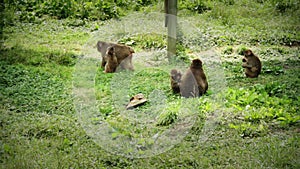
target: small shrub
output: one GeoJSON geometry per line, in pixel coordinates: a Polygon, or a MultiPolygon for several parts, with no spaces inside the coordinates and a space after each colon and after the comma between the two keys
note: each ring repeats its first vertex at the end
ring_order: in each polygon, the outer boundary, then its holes
{"type": "Polygon", "coordinates": [[[178,117],[178,113],[180,108],[180,104],[172,104],[170,105],[169,105],[167,109],[160,114],[157,119],[157,125],[160,126],[167,126],[175,122],[178,117]]]}
{"type": "Polygon", "coordinates": [[[23,0],[14,0],[10,1],[6,0],[5,4],[6,10],[11,11],[18,14],[18,20],[22,21],[33,22],[39,17],[41,17],[44,15],[48,15],[58,19],[73,18],[81,19],[98,20],[105,20],[113,18],[117,18],[122,15],[126,12],[134,10],[139,10],[143,7],[158,2],[155,0],[140,0],[130,1],[128,0],[124,1],[116,0],[118,1],[111,0],[103,1],[95,0],[89,1],[83,0],[79,1],[71,0],[51,0],[45,1],[23,0]]]}
{"type": "Polygon", "coordinates": [[[273,64],[277,61],[274,61],[272,65],[268,64],[264,64],[262,68],[262,72],[265,74],[276,75],[280,75],[284,73],[283,67],[284,66],[280,65],[273,64]]]}
{"type": "Polygon", "coordinates": [[[278,82],[270,82],[272,83],[268,83],[265,85],[256,85],[254,86],[254,90],[260,93],[264,92],[269,93],[267,94],[271,97],[274,96],[279,97],[277,96],[282,96],[284,91],[285,91],[286,85],[284,84],[282,84],[278,82]]]}
{"type": "Polygon", "coordinates": [[[299,1],[295,0],[272,0],[273,5],[275,5],[275,9],[282,13],[283,13],[289,10],[295,10],[299,9],[299,1]]]}
{"type": "Polygon", "coordinates": [[[178,59],[180,61],[187,62],[185,63],[190,63],[190,58],[187,54],[187,50],[186,47],[182,46],[184,45],[178,44],[176,46],[176,59],[178,59]]]}
{"type": "Polygon", "coordinates": [[[132,36],[126,36],[117,41],[119,42],[117,43],[127,44],[125,45],[135,46],[142,49],[161,49],[165,48],[167,44],[166,39],[167,39],[166,36],[159,35],[157,34],[150,33],[148,34],[139,34],[132,36]]]}
{"type": "Polygon", "coordinates": [[[218,1],[222,2],[227,5],[234,5],[235,3],[235,1],[233,0],[220,0],[218,1]]]}
{"type": "Polygon", "coordinates": [[[233,53],[234,51],[232,46],[229,46],[223,50],[223,54],[229,55],[233,53]]]}
{"type": "Polygon", "coordinates": [[[250,137],[250,138],[262,136],[266,134],[267,134],[267,130],[268,130],[267,126],[266,126],[262,124],[254,125],[248,122],[247,123],[237,124],[229,124],[229,127],[235,129],[239,132],[241,137],[245,138],[246,137],[250,137]]]}
{"type": "Polygon", "coordinates": [[[192,1],[188,0],[189,1],[181,1],[179,4],[179,10],[184,9],[188,9],[190,11],[198,13],[202,13],[208,10],[212,10],[210,9],[212,8],[205,4],[206,3],[202,0],[192,1]]]}

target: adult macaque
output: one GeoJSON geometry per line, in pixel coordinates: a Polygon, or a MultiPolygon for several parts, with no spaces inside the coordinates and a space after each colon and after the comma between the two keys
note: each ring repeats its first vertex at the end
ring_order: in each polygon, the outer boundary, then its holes
{"type": "Polygon", "coordinates": [[[97,44],[97,50],[101,53],[102,57],[102,62],[101,67],[104,68],[107,62],[105,55],[108,48],[109,47],[113,46],[114,47],[114,51],[117,58],[118,64],[123,69],[127,69],[132,70],[134,69],[132,63],[132,54],[136,52],[129,46],[119,44],[111,43],[100,41],[98,41],[97,44]]]}
{"type": "Polygon", "coordinates": [[[180,84],[182,75],[181,72],[175,69],[172,69],[170,73],[171,87],[173,91],[173,93],[180,93],[180,84]]]}
{"type": "Polygon", "coordinates": [[[254,55],[252,51],[248,49],[244,51],[244,58],[242,60],[243,63],[242,66],[244,68],[246,77],[252,78],[256,78],[260,74],[262,65],[260,59],[255,55],[254,55]]]}
{"type": "Polygon", "coordinates": [[[202,66],[202,61],[199,59],[194,59],[192,62],[190,67],[181,78],[180,89],[181,96],[186,97],[198,97],[202,95],[206,92],[208,88],[208,84],[205,73],[204,72],[202,66]]]}
{"type": "Polygon", "coordinates": [[[115,50],[113,46],[109,47],[108,46],[107,51],[105,57],[105,58],[107,62],[105,65],[105,69],[104,72],[107,73],[111,73],[115,72],[118,65],[117,58],[115,54],[115,50]]]}
{"type": "MultiPolygon", "coordinates": [[[[132,56],[133,56],[131,53],[130,55],[122,60],[121,61],[120,63],[118,59],[118,61],[119,67],[117,67],[121,69],[122,70],[126,70],[124,69],[131,70],[133,71],[134,69],[132,62],[132,56]]],[[[133,50],[132,47],[131,49],[133,50]]]]}

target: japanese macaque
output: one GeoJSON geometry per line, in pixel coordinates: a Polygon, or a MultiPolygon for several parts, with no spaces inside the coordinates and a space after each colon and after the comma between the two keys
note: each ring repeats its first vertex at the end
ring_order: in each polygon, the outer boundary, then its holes
{"type": "MultiPolygon", "coordinates": [[[[118,68],[122,70],[132,70],[133,72],[134,68],[132,62],[132,52],[130,55],[119,62],[119,59],[118,62],[119,66],[118,68]]],[[[131,49],[133,50],[132,47],[131,49]]]]}
{"type": "Polygon", "coordinates": [[[248,49],[244,51],[244,58],[242,60],[243,63],[242,66],[244,68],[246,77],[252,78],[256,78],[260,74],[262,65],[260,59],[255,55],[254,55],[252,51],[248,49]]]}
{"type": "Polygon", "coordinates": [[[104,68],[107,62],[105,55],[108,48],[109,47],[113,46],[116,57],[117,57],[118,65],[120,65],[120,68],[125,69],[133,70],[134,69],[132,63],[132,54],[136,52],[129,46],[119,44],[111,43],[100,41],[98,41],[97,44],[97,50],[101,53],[102,57],[102,62],[101,67],[104,68]]]}
{"type": "Polygon", "coordinates": [[[206,93],[206,92],[208,88],[208,84],[205,73],[204,72],[202,66],[202,61],[199,59],[194,59],[191,64],[190,68],[186,71],[184,75],[182,76],[180,84],[180,92],[181,96],[186,97],[198,97],[206,93]]]}
{"type": "Polygon", "coordinates": [[[172,69],[170,73],[171,87],[173,91],[173,93],[180,93],[180,84],[182,75],[181,72],[175,69],[172,69]]]}
{"type": "Polygon", "coordinates": [[[117,56],[116,58],[115,50],[113,46],[109,47],[108,46],[107,51],[105,57],[105,58],[107,62],[105,65],[105,69],[104,72],[107,73],[111,73],[115,72],[118,65],[117,56]]]}

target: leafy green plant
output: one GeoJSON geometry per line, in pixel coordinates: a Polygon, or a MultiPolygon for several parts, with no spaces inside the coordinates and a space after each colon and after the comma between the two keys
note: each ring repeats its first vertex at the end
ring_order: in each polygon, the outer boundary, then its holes
{"type": "Polygon", "coordinates": [[[175,122],[178,117],[178,115],[180,108],[180,104],[169,104],[167,108],[157,117],[157,125],[160,126],[167,126],[175,122]]]}
{"type": "Polygon", "coordinates": [[[198,13],[202,13],[206,11],[211,9],[211,7],[207,5],[205,1],[201,0],[192,0],[194,1],[186,0],[182,0],[184,1],[179,1],[179,10],[185,9],[189,9],[187,10],[198,13]]]}
{"type": "Polygon", "coordinates": [[[76,18],[94,20],[105,20],[113,18],[117,18],[123,15],[125,11],[134,10],[140,10],[142,7],[147,6],[157,1],[155,0],[148,0],[144,1],[140,0],[130,1],[116,1],[112,0],[104,1],[94,0],[90,1],[82,0],[78,1],[72,0],[51,0],[45,1],[23,0],[19,1],[15,0],[11,1],[6,0],[5,2],[6,10],[10,10],[15,11],[18,15],[18,19],[22,21],[33,22],[38,18],[47,15],[60,19],[69,18],[76,18]]]}
{"type": "Polygon", "coordinates": [[[275,5],[275,9],[282,13],[283,13],[289,10],[295,10],[299,9],[299,1],[295,0],[271,0],[272,4],[275,5]]]}
{"type": "Polygon", "coordinates": [[[270,87],[279,83],[272,83],[269,85],[264,86],[262,85],[255,85],[252,89],[248,90],[244,88],[240,88],[239,90],[234,91],[229,89],[227,97],[228,101],[225,105],[234,107],[238,112],[246,112],[245,119],[246,121],[250,121],[252,123],[256,123],[261,121],[270,122],[274,120],[283,124],[288,125],[292,125],[299,121],[299,116],[297,114],[295,109],[291,109],[285,110],[281,108],[286,106],[286,108],[290,105],[292,101],[286,97],[284,97],[281,99],[274,97],[280,93],[280,87],[276,89],[276,87],[270,87]],[[254,108],[259,106],[261,108],[254,108]],[[232,101],[235,104],[231,104],[232,101]]]}
{"type": "Polygon", "coordinates": [[[257,92],[261,93],[264,92],[268,93],[268,95],[272,97],[272,96],[281,97],[282,97],[286,88],[286,85],[284,84],[282,84],[278,82],[271,82],[264,85],[255,85],[254,88],[257,92]]]}
{"type": "Polygon", "coordinates": [[[219,2],[222,2],[227,5],[234,5],[235,3],[235,1],[233,0],[219,0],[219,2]]]}
{"type": "MultiPolygon", "coordinates": [[[[29,69],[25,67],[20,65],[21,66],[1,66],[0,69],[1,78],[0,79],[0,83],[2,90],[0,91],[3,98],[2,104],[7,106],[8,109],[19,112],[36,111],[51,113],[55,112],[58,113],[62,109],[67,109],[72,110],[72,105],[70,104],[72,100],[68,94],[68,90],[62,79],[61,80],[58,76],[54,76],[46,71],[37,69],[29,69]]],[[[56,68],[62,70],[64,69],[56,68]]]]}
{"type": "Polygon", "coordinates": [[[190,63],[190,58],[191,60],[190,56],[187,55],[188,49],[189,48],[187,48],[183,45],[179,43],[177,43],[176,46],[176,58],[174,58],[179,60],[177,61],[182,61],[188,63],[190,63]]]}
{"type": "Polygon", "coordinates": [[[127,37],[129,36],[126,36],[118,40],[119,43],[122,43],[127,45],[136,46],[137,48],[146,49],[160,49],[165,48],[167,43],[166,40],[166,36],[161,35],[157,34],[150,33],[148,34],[137,34],[133,36],[127,37]]]}
{"type": "Polygon", "coordinates": [[[233,54],[234,50],[232,46],[228,46],[228,47],[224,49],[222,53],[228,55],[233,54]]]}
{"type": "Polygon", "coordinates": [[[274,60],[273,64],[269,64],[264,64],[262,68],[262,72],[266,74],[280,75],[284,73],[283,66],[284,65],[278,65],[274,64],[275,63],[277,62],[275,61],[274,60]]]}
{"type": "Polygon", "coordinates": [[[41,65],[52,63],[57,63],[58,65],[71,66],[75,65],[77,57],[78,56],[73,53],[69,53],[58,51],[48,51],[48,49],[42,48],[40,50],[35,50],[25,49],[21,46],[18,45],[8,49],[0,49],[0,50],[3,55],[4,56],[0,58],[0,61],[3,61],[12,64],[19,63],[36,66],[41,65]]]}
{"type": "Polygon", "coordinates": [[[248,122],[249,123],[235,124],[229,124],[229,127],[238,131],[239,132],[241,137],[244,138],[250,137],[250,138],[262,136],[266,135],[268,128],[262,124],[254,125],[248,122]]]}

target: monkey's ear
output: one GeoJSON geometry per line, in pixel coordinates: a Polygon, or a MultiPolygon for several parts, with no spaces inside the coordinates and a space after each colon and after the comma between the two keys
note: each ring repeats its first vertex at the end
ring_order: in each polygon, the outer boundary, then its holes
{"type": "Polygon", "coordinates": [[[244,55],[247,56],[248,56],[252,55],[252,51],[249,49],[248,49],[244,51],[244,55]]]}

